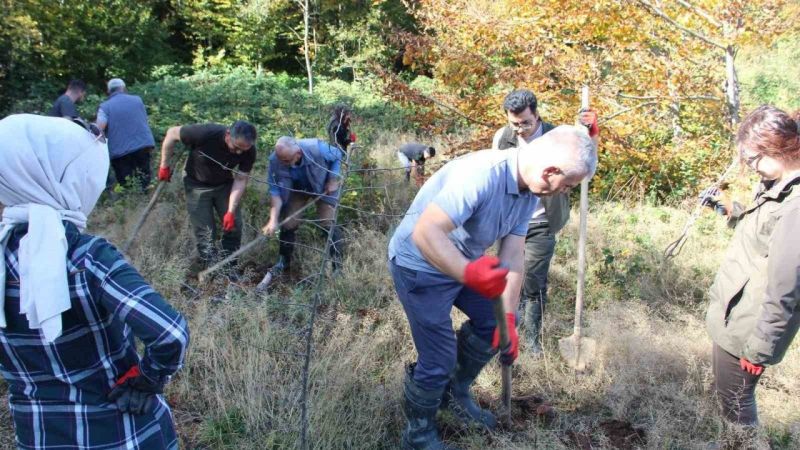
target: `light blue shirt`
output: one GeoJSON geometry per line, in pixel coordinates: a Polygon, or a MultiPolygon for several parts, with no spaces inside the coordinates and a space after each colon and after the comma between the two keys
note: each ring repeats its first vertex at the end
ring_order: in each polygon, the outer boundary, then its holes
{"type": "Polygon", "coordinates": [[[449,162],[431,177],[420,190],[389,243],[389,258],[394,260],[397,265],[411,269],[432,273],[440,272],[427,262],[411,239],[411,235],[419,217],[429,204],[434,203],[446,213],[456,227],[448,236],[465,257],[471,260],[477,259],[495,242],[510,234],[521,236],[526,235],[530,218],[539,201],[537,197],[528,190],[520,191],[518,183],[517,172],[519,149],[489,150],[475,152],[449,162]]]}
{"type": "MultiPolygon", "coordinates": [[[[329,179],[339,177],[341,170],[341,150],[319,139],[301,139],[296,142],[304,154],[298,166],[290,167],[280,162],[275,152],[269,157],[268,178],[270,185],[270,195],[282,198],[284,202],[288,201],[289,189],[304,190],[312,194],[324,194],[324,186],[329,179]]],[[[331,198],[338,198],[338,194],[331,194],[331,198]]]]}

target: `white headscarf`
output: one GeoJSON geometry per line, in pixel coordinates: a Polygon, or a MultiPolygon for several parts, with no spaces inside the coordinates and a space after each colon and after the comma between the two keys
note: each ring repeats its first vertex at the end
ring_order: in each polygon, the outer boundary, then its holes
{"type": "MultiPolygon", "coordinates": [[[[71,308],[66,265],[68,246],[62,221],[72,222],[82,231],[85,227],[87,218],[104,189],[109,165],[107,146],[87,130],[67,119],[24,114],[9,116],[0,121],[0,201],[5,207],[0,224],[0,257],[4,252],[9,236],[15,225],[28,223],[28,233],[21,239],[18,254],[20,282],[20,313],[25,315],[31,329],[40,329],[47,342],[52,342],[62,334],[61,314],[71,308]]],[[[0,328],[7,325],[4,311],[6,275],[5,258],[0,258],[0,328]]]]}

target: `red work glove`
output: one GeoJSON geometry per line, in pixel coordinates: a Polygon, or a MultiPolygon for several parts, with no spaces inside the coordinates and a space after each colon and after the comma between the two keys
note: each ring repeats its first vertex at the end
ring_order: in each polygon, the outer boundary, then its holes
{"type": "Polygon", "coordinates": [[[587,109],[589,110],[584,110],[579,113],[579,119],[580,123],[587,127],[589,131],[589,136],[593,138],[594,137],[599,135],[598,116],[597,112],[592,109],[587,109]]]}
{"type": "Polygon", "coordinates": [[[464,273],[464,284],[477,292],[481,295],[490,299],[494,299],[502,294],[506,285],[506,279],[509,269],[501,266],[501,262],[497,257],[485,255],[467,264],[464,273]]]}
{"type": "Polygon", "coordinates": [[[154,382],[141,375],[138,365],[132,367],[115,382],[114,386],[108,396],[109,402],[113,402],[121,412],[137,415],[148,414],[154,412],[158,405],[158,400],[157,395],[163,393],[163,383],[154,382]]]}
{"type": "Polygon", "coordinates": [[[114,387],[120,386],[120,385],[124,384],[127,380],[135,378],[140,376],[141,374],[140,370],[138,365],[132,367],[121,377],[115,382],[114,387]]]}
{"type": "Polygon", "coordinates": [[[355,143],[357,139],[356,133],[352,132],[350,134],[350,139],[351,143],[355,143]]]}
{"type": "Polygon", "coordinates": [[[764,366],[760,365],[754,364],[742,357],[740,360],[740,365],[741,369],[753,375],[759,375],[764,371],[764,366]]]}
{"type": "Polygon", "coordinates": [[[171,169],[167,166],[165,167],[160,167],[158,173],[158,180],[160,181],[164,181],[169,182],[171,179],[171,169]]]}
{"type": "Polygon", "coordinates": [[[226,212],[226,213],[223,218],[223,231],[228,232],[234,230],[236,224],[235,223],[235,216],[233,212],[226,212]]]}
{"type": "MultiPolygon", "coordinates": [[[[519,354],[519,339],[516,327],[516,317],[514,313],[508,312],[506,315],[506,319],[509,337],[509,344],[508,348],[502,349],[500,359],[503,364],[510,365],[516,360],[519,354]]],[[[492,343],[492,348],[498,348],[500,344],[500,338],[499,327],[496,327],[494,333],[492,343]]],[[[500,298],[494,301],[501,301],[500,298]]]]}

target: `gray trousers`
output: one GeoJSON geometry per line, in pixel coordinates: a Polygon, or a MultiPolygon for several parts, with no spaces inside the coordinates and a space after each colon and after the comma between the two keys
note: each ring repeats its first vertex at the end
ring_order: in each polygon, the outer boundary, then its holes
{"type": "Polygon", "coordinates": [[[525,275],[522,292],[522,304],[525,309],[524,320],[526,337],[539,341],[543,314],[548,298],[547,294],[548,274],[556,243],[555,235],[551,234],[547,222],[529,223],[525,244],[525,275]]]}
{"type": "Polygon", "coordinates": [[[232,186],[232,182],[213,187],[206,187],[198,184],[187,177],[184,177],[185,197],[190,220],[196,241],[197,249],[201,259],[208,263],[235,251],[240,247],[242,236],[242,219],[239,207],[235,212],[235,227],[232,231],[222,232],[222,247],[223,251],[221,255],[217,255],[215,244],[217,237],[217,231],[218,223],[221,229],[221,221],[227,211],[232,186]]]}
{"type": "Polygon", "coordinates": [[[761,375],[752,375],[741,368],[739,358],[727,352],[714,343],[712,353],[712,367],[714,379],[714,388],[718,396],[722,414],[728,420],[741,425],[758,425],[758,420],[757,408],[755,396],[755,389],[761,375]]]}

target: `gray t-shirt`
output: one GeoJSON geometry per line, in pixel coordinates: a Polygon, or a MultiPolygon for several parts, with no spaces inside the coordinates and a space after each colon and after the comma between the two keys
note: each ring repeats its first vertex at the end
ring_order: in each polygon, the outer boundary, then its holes
{"type": "Polygon", "coordinates": [[[540,199],[526,189],[521,191],[518,184],[518,157],[520,150],[516,148],[505,151],[482,151],[471,153],[448,163],[431,177],[421,188],[392,237],[389,245],[388,256],[399,266],[430,273],[439,273],[424,257],[411,238],[415,226],[422,212],[431,204],[435,204],[444,211],[456,227],[447,237],[467,259],[473,260],[482,255],[494,242],[511,234],[525,237],[528,227],[528,220],[540,199]]]}
{"type": "Polygon", "coordinates": [[[49,116],[58,117],[78,117],[79,115],[76,108],[74,103],[68,95],[64,94],[58,97],[51,108],[48,113],[49,116]]]}
{"type": "Polygon", "coordinates": [[[410,161],[415,161],[418,163],[424,163],[425,161],[424,153],[429,147],[429,146],[417,143],[408,143],[400,146],[399,152],[404,154],[410,161]]]}

